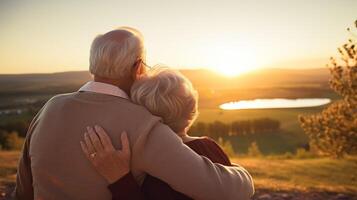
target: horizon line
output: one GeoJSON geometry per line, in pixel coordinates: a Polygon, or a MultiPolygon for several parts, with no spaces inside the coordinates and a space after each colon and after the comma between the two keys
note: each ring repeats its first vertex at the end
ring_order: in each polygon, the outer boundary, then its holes
{"type": "MultiPolygon", "coordinates": [[[[53,74],[68,73],[83,72],[88,71],[86,72],[90,73],[89,70],[70,70],[68,71],[64,71],[46,72],[28,72],[22,73],[0,73],[0,75],[38,75],[53,74]]],[[[256,71],[267,70],[311,70],[324,69],[328,69],[328,67],[324,66],[326,67],[319,67],[301,68],[295,68],[275,67],[259,68],[245,73],[243,74],[248,74],[256,71]]],[[[215,70],[202,67],[203,68],[177,68],[173,67],[171,68],[180,71],[195,71],[202,70],[207,71],[216,72],[215,70]]]]}

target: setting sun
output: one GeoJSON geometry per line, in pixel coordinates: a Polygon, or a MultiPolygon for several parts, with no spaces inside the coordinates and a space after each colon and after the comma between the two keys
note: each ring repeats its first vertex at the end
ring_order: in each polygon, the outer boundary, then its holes
{"type": "Polygon", "coordinates": [[[206,52],[208,56],[207,61],[208,63],[209,61],[208,68],[226,76],[232,77],[257,69],[259,65],[256,58],[257,56],[257,52],[249,46],[243,44],[237,43],[232,43],[233,40],[228,43],[229,41],[218,44],[212,45],[211,50],[206,52]]]}

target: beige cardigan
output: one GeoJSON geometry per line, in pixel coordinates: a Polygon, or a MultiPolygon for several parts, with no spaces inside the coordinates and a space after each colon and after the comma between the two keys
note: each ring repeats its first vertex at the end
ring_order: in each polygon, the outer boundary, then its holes
{"type": "Polygon", "coordinates": [[[252,178],[246,170],[240,166],[229,167],[213,163],[206,158],[198,155],[185,145],[168,126],[161,123],[159,118],[151,114],[143,107],[134,104],[127,99],[103,94],[87,92],[77,92],[55,96],[49,100],[33,120],[29,129],[18,168],[16,187],[14,194],[17,199],[64,199],[103,200],[111,198],[106,182],[93,168],[82,152],[79,143],[83,138],[86,126],[98,124],[104,127],[110,136],[116,148],[120,148],[120,133],[125,130],[128,134],[132,149],[132,171],[136,179],[140,183],[147,173],[159,178],[167,183],[176,190],[181,192],[195,199],[243,200],[248,199],[253,195],[254,191],[252,178]]]}

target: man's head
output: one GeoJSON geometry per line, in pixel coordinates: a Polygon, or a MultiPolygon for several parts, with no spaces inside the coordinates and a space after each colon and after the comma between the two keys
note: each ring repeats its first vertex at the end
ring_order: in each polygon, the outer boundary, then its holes
{"type": "Polygon", "coordinates": [[[95,79],[105,80],[108,82],[125,82],[126,85],[131,84],[135,81],[137,76],[145,72],[144,68],[142,64],[145,60],[145,52],[143,42],[143,38],[140,32],[135,29],[127,27],[122,27],[117,29],[96,37],[92,43],[90,51],[90,71],[94,76],[95,79]]]}

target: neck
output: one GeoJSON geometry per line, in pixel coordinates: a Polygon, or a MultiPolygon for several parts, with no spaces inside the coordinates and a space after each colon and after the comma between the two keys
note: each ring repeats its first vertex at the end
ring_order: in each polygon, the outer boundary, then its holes
{"type": "Polygon", "coordinates": [[[184,143],[192,141],[196,139],[198,139],[198,137],[193,137],[186,134],[182,135],[177,135],[182,139],[183,143],[184,143]]]}
{"type": "Polygon", "coordinates": [[[96,82],[100,82],[113,85],[118,87],[124,91],[130,96],[130,90],[133,83],[133,81],[132,80],[120,79],[111,79],[95,76],[94,77],[94,81],[96,82]]]}
{"type": "Polygon", "coordinates": [[[187,141],[189,137],[186,131],[181,131],[183,132],[177,132],[176,134],[181,138],[183,142],[187,141]]]}

